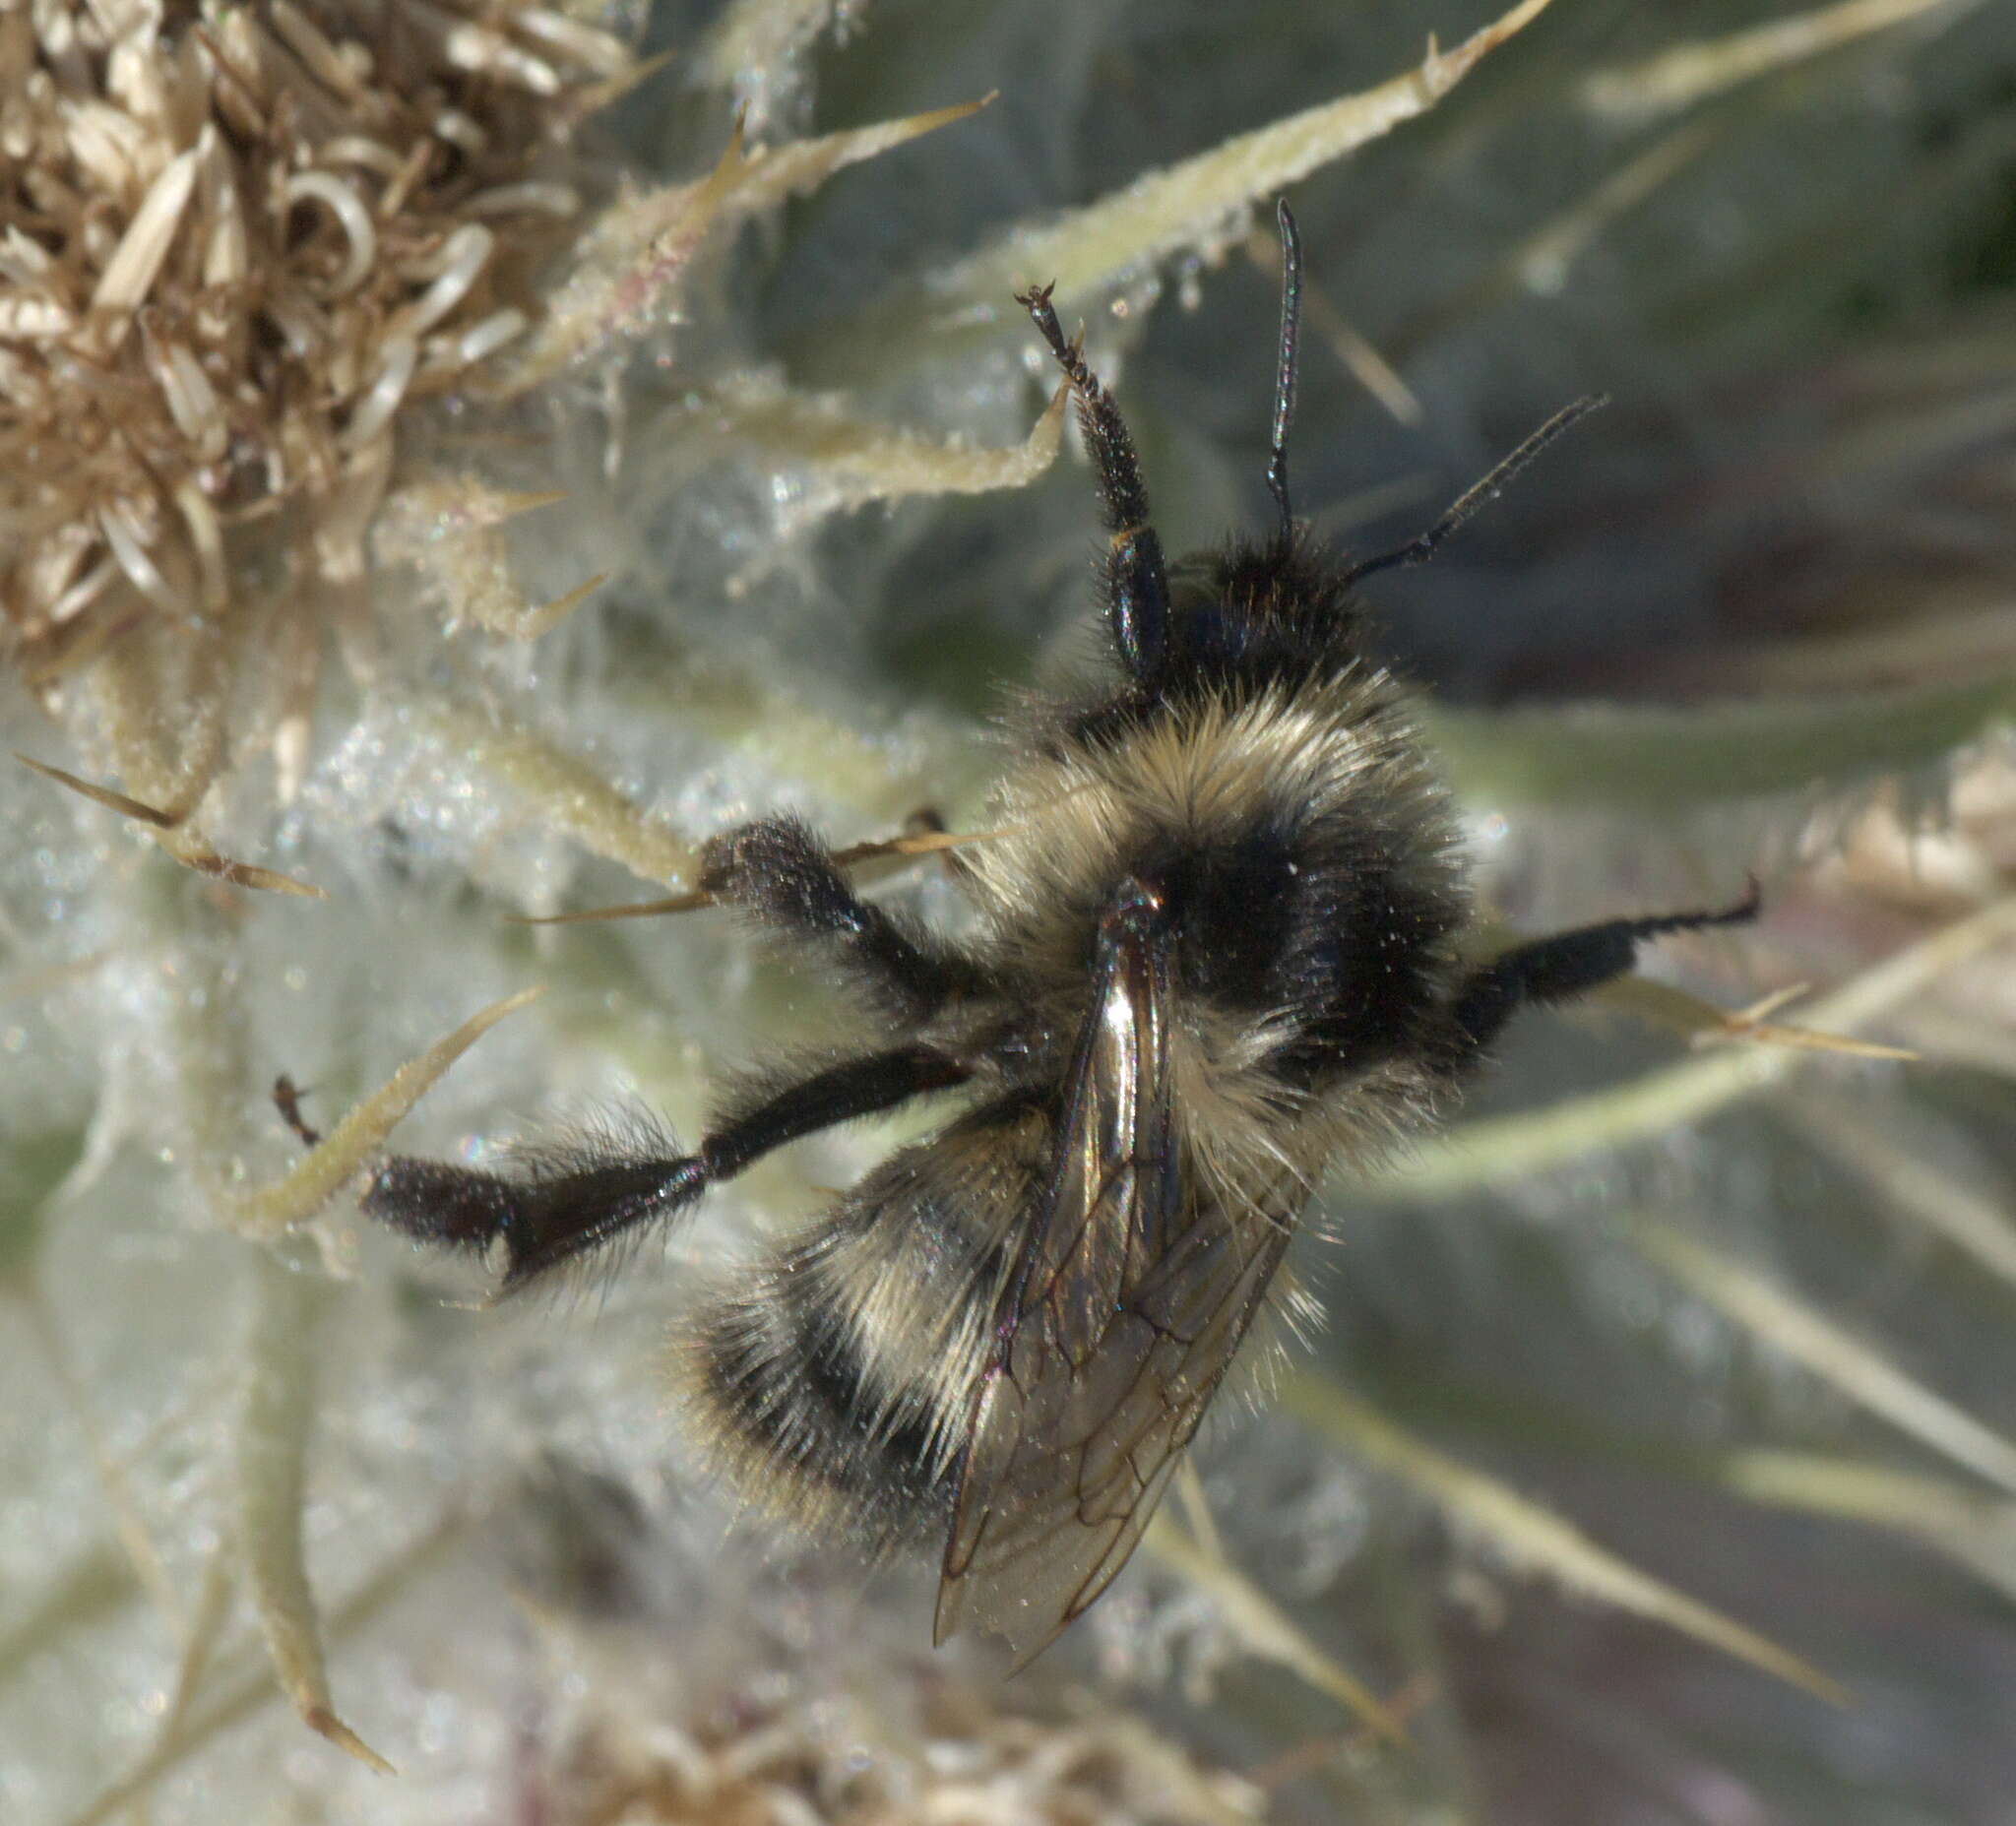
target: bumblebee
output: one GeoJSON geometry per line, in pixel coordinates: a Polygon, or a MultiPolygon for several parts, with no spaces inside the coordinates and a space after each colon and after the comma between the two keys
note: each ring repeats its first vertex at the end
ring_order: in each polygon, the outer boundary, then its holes
{"type": "Polygon", "coordinates": [[[1605,921],[1522,944],[1480,966],[1462,961],[1473,909],[1453,809],[1393,677],[1368,659],[1358,584],[1375,571],[1420,560],[1583,409],[1560,413],[1408,547],[1355,564],[1320,545],[1291,512],[1286,448],[1294,391],[1300,250],[1283,204],[1284,298],[1268,477],[1273,526],[1176,565],[1166,563],[1123,418],[1040,288],[1019,298],[1063,373],[1099,483],[1103,655],[1070,688],[1023,703],[986,841],[958,871],[976,935],[956,943],[857,895],[826,846],[801,822],[778,816],[724,832],[704,847],[699,886],[857,991],[862,1042],[749,1084],[690,1154],[653,1138],[540,1150],[493,1171],[400,1156],[379,1164],[361,1201],[366,1214],[416,1239],[484,1255],[509,1291],[678,1214],[768,1152],[830,1126],[930,1098],[946,1109],[936,1132],[897,1151],[816,1218],[686,1300],[672,1349],[673,1376],[700,1453],[759,1509],[880,1551],[929,1542],[942,1552],[935,1638],[972,1626],[998,1633],[1026,1661],[1093,1604],[1125,1564],[1258,1316],[1312,1192],[1333,1161],[1363,1167],[1432,1119],[1523,1004],[1571,998],[1628,971],[1642,940],[1752,917],[1756,894],[1728,909],[1605,921]]]}

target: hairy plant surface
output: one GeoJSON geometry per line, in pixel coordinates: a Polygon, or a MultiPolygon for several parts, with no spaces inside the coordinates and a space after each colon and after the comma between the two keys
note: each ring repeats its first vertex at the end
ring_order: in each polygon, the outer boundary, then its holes
{"type": "MultiPolygon", "coordinates": [[[[2000,1820],[2011,1789],[2016,1583],[2016,616],[2011,470],[2016,49],[1999,9],[1959,0],[1362,6],[664,0],[656,10],[506,0],[0,0],[0,717],[14,751],[0,870],[0,1814],[12,1821],[527,1818],[558,1821],[2000,1820]],[[1375,583],[1386,656],[1412,673],[1507,933],[1765,888],[1759,927],[1670,951],[1588,1020],[1533,1017],[1449,1130],[1377,1185],[1340,1175],[1296,1265],[1330,1321],[1264,1414],[1227,1418],[1119,1587],[1016,1683],[981,1650],[928,1651],[928,1567],[880,1573],[738,1528],[686,1463],[656,1361],[683,1271],[807,1210],[898,1139],[894,1125],[805,1143],[714,1197],[700,1226],[553,1296],[481,1309],[481,1288],[361,1225],[353,1181],[382,1146],[460,1158],[641,1107],[690,1136],[715,1085],[756,1055],[833,1032],[841,1010],[713,914],[545,927],[526,918],[687,893],[703,840],[759,811],[800,811],[840,847],[890,836],[922,804],[973,830],[995,763],[987,718],[1086,611],[1094,502],[1014,287],[1046,281],[1134,427],[1164,541],[1180,552],[1262,514],[1281,192],[1309,255],[1295,500],[1339,543],[1396,545],[1569,398],[1612,400],[1423,568],[1375,583]],[[268,1100],[285,1073],[321,1142],[304,1149],[268,1100]]],[[[877,892],[956,919],[946,878],[913,865],[877,892]]]]}

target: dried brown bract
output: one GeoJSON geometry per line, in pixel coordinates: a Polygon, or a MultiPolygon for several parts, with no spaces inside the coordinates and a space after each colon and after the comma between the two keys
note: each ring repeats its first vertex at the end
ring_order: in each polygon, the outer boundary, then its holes
{"type": "Polygon", "coordinates": [[[458,387],[528,327],[533,270],[566,236],[581,200],[560,175],[567,132],[631,60],[618,40],[542,7],[449,0],[387,9],[339,0],[186,6],[128,0],[94,8],[44,0],[0,20],[0,136],[7,168],[0,265],[0,602],[12,652],[40,684],[138,616],[225,616],[237,605],[254,546],[311,562],[320,576],[285,578],[286,590],[354,584],[364,569],[358,538],[389,474],[401,404],[458,387]]]}

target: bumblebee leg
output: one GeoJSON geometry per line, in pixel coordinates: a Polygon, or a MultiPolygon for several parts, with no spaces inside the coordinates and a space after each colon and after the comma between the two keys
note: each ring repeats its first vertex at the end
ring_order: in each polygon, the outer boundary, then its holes
{"type": "Polygon", "coordinates": [[[1167,657],[1169,609],[1165,562],[1131,438],[1111,397],[1086,363],[1076,344],[1066,342],[1050,300],[1052,286],[1017,295],[1066,375],[1075,398],[1081,431],[1094,462],[1109,546],[1103,566],[1105,610],[1122,662],[1136,681],[1152,693],[1160,689],[1167,657]]]}
{"type": "Polygon", "coordinates": [[[1679,931],[1745,922],[1755,917],[1762,900],[1754,879],[1743,901],[1726,909],[1605,922],[1567,931],[1520,945],[1471,974],[1460,985],[1452,1005],[1457,1025],[1474,1050],[1488,1046],[1522,1004],[1557,1002],[1582,994],[1632,971],[1639,942],[1679,931]]]}
{"type": "Polygon", "coordinates": [[[480,1254],[490,1261],[506,1292],[647,1224],[669,1220],[693,1205],[708,1186],[737,1174],[763,1155],[820,1129],[897,1105],[920,1094],[957,1085],[970,1074],[956,1060],[922,1047],[905,1047],[833,1065],[784,1089],[705,1138],[693,1155],[660,1159],[585,1155],[578,1165],[539,1162],[523,1177],[410,1157],[391,1157],[377,1169],[360,1202],[363,1213],[420,1241],[480,1254]]]}
{"type": "Polygon", "coordinates": [[[883,909],[861,900],[809,828],[793,818],[775,818],[738,827],[711,840],[703,850],[698,884],[719,900],[743,910],[780,936],[817,947],[874,993],[890,1017],[913,1027],[936,1014],[947,1002],[980,987],[978,974],[961,957],[883,909]]]}

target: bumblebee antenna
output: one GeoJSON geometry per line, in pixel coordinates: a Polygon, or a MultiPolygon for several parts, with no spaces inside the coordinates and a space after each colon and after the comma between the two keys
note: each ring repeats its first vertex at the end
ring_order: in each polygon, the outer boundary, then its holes
{"type": "Polygon", "coordinates": [[[1580,419],[1609,403],[1607,395],[1585,396],[1556,412],[1454,502],[1432,526],[1406,545],[1355,565],[1347,572],[1344,581],[1348,587],[1378,571],[1420,564],[1431,558],[1439,545],[1481,508],[1495,498],[1540,454],[1580,419]]]}
{"type": "Polygon", "coordinates": [[[1287,475],[1287,439],[1293,411],[1297,362],[1297,341],[1301,279],[1300,240],[1293,216],[1285,198],[1277,203],[1277,220],[1283,254],[1283,287],[1281,323],[1267,484],[1279,510],[1281,538],[1285,546],[1292,539],[1293,526],[1287,475]]]}

